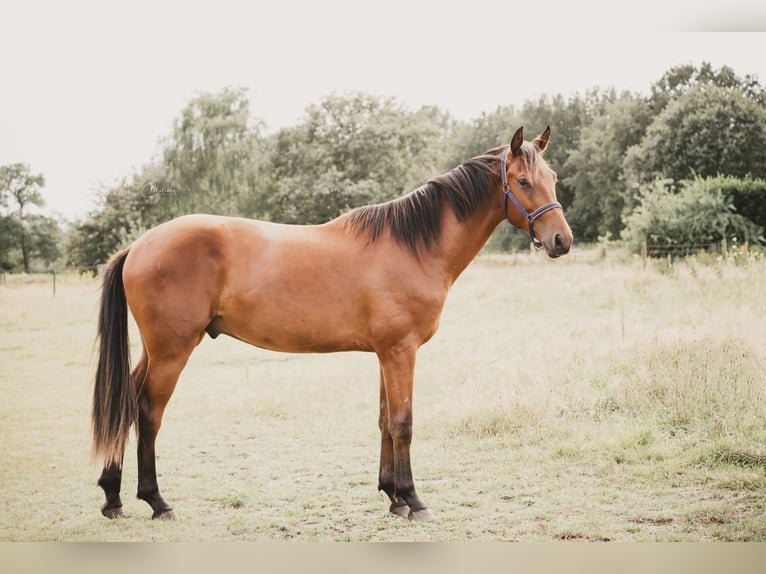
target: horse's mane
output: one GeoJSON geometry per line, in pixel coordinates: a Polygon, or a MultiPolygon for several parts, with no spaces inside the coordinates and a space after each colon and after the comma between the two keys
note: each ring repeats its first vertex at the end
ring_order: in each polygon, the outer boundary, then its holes
{"type": "MultiPolygon", "coordinates": [[[[417,254],[419,242],[427,248],[441,237],[441,208],[443,199],[447,201],[459,221],[464,221],[491,199],[488,189],[488,176],[499,177],[496,167],[503,152],[507,152],[508,146],[503,146],[488,151],[484,154],[464,161],[447,173],[433,178],[419,188],[406,195],[388,202],[356,208],[344,215],[346,228],[358,234],[367,233],[370,244],[375,242],[387,226],[390,230],[393,238],[407,246],[410,251],[417,254]]],[[[530,172],[534,173],[539,155],[534,147],[528,142],[524,142],[521,148],[522,161],[526,164],[530,172]]]]}
{"type": "MultiPolygon", "coordinates": [[[[407,246],[411,252],[417,253],[419,242],[427,248],[441,237],[441,203],[446,200],[459,220],[463,222],[491,199],[488,189],[488,176],[498,177],[497,168],[501,152],[508,151],[506,147],[492,149],[482,155],[466,160],[446,174],[435,177],[419,188],[406,195],[388,202],[356,208],[344,216],[346,228],[360,235],[366,233],[370,243],[375,242],[387,226],[395,240],[407,246]]],[[[531,169],[534,165],[537,154],[533,147],[526,142],[522,147],[522,156],[531,169]]]]}

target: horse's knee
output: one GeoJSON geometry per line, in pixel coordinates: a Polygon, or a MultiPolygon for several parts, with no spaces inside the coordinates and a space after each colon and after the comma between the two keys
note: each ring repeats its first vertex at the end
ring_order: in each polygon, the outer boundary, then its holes
{"type": "Polygon", "coordinates": [[[410,414],[406,416],[388,420],[388,430],[395,442],[403,442],[409,444],[412,438],[413,430],[412,418],[410,414]]]}

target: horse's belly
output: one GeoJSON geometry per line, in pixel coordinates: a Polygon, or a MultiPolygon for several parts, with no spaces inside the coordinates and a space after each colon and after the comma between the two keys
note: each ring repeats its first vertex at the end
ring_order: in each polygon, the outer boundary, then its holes
{"type": "Polygon", "coordinates": [[[320,301],[290,300],[279,297],[270,300],[260,299],[256,302],[240,305],[239,313],[234,309],[224,310],[222,315],[214,321],[217,330],[256,346],[277,351],[300,353],[319,353],[355,350],[372,350],[367,333],[369,329],[362,313],[355,309],[353,304],[335,305],[320,301]]]}

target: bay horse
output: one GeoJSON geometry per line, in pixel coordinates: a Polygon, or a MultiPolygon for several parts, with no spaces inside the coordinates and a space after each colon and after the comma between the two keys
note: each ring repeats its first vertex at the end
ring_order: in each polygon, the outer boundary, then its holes
{"type": "Polygon", "coordinates": [[[297,353],[368,351],[378,356],[380,404],[378,423],[381,435],[378,489],[390,498],[390,513],[424,521],[434,517],[415,491],[410,459],[412,434],[414,369],[417,350],[435,334],[448,290],[504,219],[527,232],[534,243],[554,258],[568,253],[574,237],[555,196],[556,175],[542,156],[551,134],[548,127],[531,142],[525,141],[520,127],[509,144],[468,160],[412,192],[393,201],[354,209],[322,225],[286,225],[247,219],[197,214],[182,216],[151,229],[110,260],[104,272],[98,327],[99,349],[92,408],[93,453],[104,465],[98,484],[107,498],[100,511],[110,519],[123,515],[120,494],[124,454],[131,426],[137,425],[138,497],[152,506],[153,518],[175,518],[174,512],[159,492],[155,462],[155,442],[165,409],[188,358],[207,333],[213,339],[222,333],[268,350],[297,353]],[[143,352],[131,372],[128,342],[128,307],[139,329],[143,352]]]}

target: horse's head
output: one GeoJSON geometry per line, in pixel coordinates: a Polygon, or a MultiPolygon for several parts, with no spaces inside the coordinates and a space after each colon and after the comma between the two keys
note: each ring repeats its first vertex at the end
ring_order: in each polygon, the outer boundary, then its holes
{"type": "Polygon", "coordinates": [[[555,188],[557,176],[541,155],[547,147],[551,129],[547,127],[540,135],[531,142],[525,142],[523,138],[523,128],[519,128],[514,134],[510,145],[502,150],[501,177],[503,188],[503,206],[506,217],[513,225],[527,232],[537,248],[545,248],[549,257],[556,258],[569,252],[573,239],[572,232],[564,216],[561,206],[557,201],[555,188]]]}

